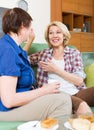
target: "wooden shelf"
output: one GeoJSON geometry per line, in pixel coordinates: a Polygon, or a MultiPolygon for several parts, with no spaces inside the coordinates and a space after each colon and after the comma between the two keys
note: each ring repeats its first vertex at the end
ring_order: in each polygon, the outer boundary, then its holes
{"type": "Polygon", "coordinates": [[[88,0],[84,1],[80,0],[51,0],[51,21],[55,21],[54,20],[63,22],[68,28],[71,33],[72,37],[70,41],[73,45],[74,45],[81,51],[86,51],[91,52],[89,51],[94,51],[94,0],[88,0]],[[84,23],[86,26],[86,32],[81,32],[83,31],[83,27],[84,23]],[[74,32],[75,29],[77,31],[78,28],[79,32],[74,32]]]}
{"type": "Polygon", "coordinates": [[[93,24],[92,20],[93,22],[93,17],[85,15],[81,15],[67,12],[63,12],[62,15],[62,22],[67,25],[68,29],[71,31],[73,31],[74,28],[80,28],[82,32],[83,30],[83,24],[85,24],[87,32],[93,32],[92,27],[93,27],[92,22],[93,24]]]}
{"type": "Polygon", "coordinates": [[[64,24],[67,24],[65,25],[69,28],[68,29],[72,31],[73,29],[73,14],[69,13],[67,13],[63,12],[62,15],[62,20],[64,24]]]}

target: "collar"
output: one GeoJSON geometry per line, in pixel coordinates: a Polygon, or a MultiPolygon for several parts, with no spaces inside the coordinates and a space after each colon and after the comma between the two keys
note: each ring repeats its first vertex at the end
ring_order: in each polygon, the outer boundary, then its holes
{"type": "Polygon", "coordinates": [[[5,38],[8,42],[15,50],[18,54],[22,53],[22,51],[21,47],[17,45],[15,41],[7,34],[4,35],[4,40],[5,38]]]}
{"type": "Polygon", "coordinates": [[[70,49],[67,45],[64,49],[64,53],[69,53],[70,51],[70,49]]]}
{"type": "Polygon", "coordinates": [[[66,46],[64,49],[64,55],[69,54],[70,53],[70,49],[69,46],[66,46]]]}

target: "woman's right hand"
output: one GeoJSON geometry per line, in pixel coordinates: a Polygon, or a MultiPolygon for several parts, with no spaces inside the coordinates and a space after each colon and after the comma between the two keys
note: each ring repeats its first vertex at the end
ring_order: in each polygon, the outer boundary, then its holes
{"type": "Polygon", "coordinates": [[[53,82],[55,83],[50,83],[43,85],[42,90],[43,88],[43,90],[46,94],[59,93],[60,92],[59,87],[60,89],[60,83],[58,82],[53,82]]]}

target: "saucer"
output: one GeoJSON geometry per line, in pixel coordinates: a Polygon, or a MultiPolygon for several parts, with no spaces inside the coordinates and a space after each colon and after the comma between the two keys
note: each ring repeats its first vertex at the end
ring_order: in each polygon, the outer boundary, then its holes
{"type": "Polygon", "coordinates": [[[24,123],[18,126],[17,129],[18,130],[58,130],[56,129],[60,126],[57,125],[52,128],[48,129],[44,128],[41,127],[40,122],[41,121],[30,121],[25,123],[24,123]]]}

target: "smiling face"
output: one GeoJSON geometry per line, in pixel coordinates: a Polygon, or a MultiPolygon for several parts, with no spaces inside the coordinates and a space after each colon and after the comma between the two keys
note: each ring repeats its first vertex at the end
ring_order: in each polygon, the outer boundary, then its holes
{"type": "Polygon", "coordinates": [[[63,45],[64,36],[62,31],[58,26],[54,25],[53,25],[49,27],[49,30],[48,35],[50,44],[54,47],[58,46],[63,45]]]}
{"type": "Polygon", "coordinates": [[[59,21],[54,21],[50,23],[49,23],[45,31],[45,39],[47,42],[49,47],[51,48],[56,46],[57,45],[62,44],[62,47],[66,47],[69,43],[70,38],[71,36],[69,31],[66,25],[59,21]]]}

